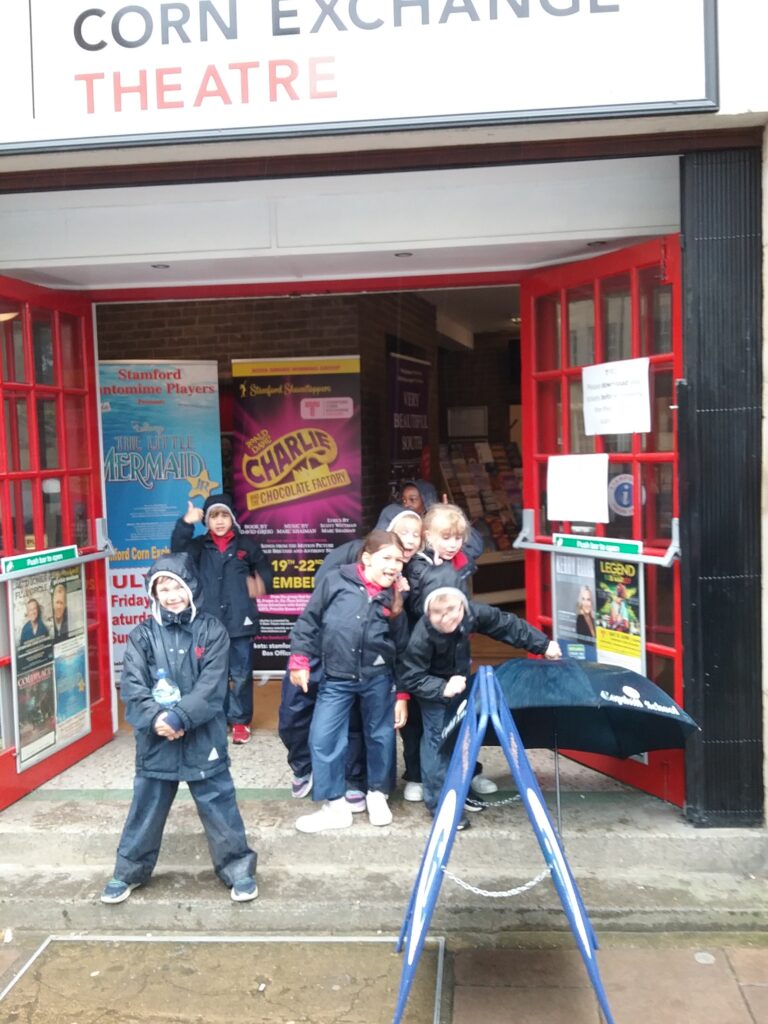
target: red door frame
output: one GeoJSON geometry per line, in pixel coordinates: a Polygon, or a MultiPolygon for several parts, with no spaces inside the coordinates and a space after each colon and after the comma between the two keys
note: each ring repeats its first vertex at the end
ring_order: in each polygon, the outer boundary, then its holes
{"type": "MultiPolygon", "coordinates": [[[[569,380],[580,377],[580,367],[567,371],[568,332],[567,295],[572,288],[592,289],[595,312],[595,361],[603,358],[598,281],[621,274],[631,275],[632,337],[632,358],[641,355],[638,271],[645,267],[660,266],[662,283],[672,285],[672,354],[650,356],[651,368],[671,370],[673,382],[683,377],[680,236],[674,235],[592,259],[551,267],[527,274],[521,292],[521,356],[524,418],[523,437],[523,477],[524,507],[534,510],[536,543],[552,543],[541,521],[541,493],[548,454],[570,453],[569,380]],[[561,311],[559,368],[545,371],[537,367],[536,301],[546,296],[552,296],[561,311]],[[557,391],[560,404],[560,423],[549,423],[539,404],[539,391],[548,382],[557,391]]],[[[681,806],[686,795],[683,751],[650,752],[647,762],[571,754],[573,758],[615,778],[681,806]]],[[[609,463],[631,463],[633,479],[633,538],[644,542],[644,554],[664,556],[668,541],[641,535],[644,514],[642,468],[663,464],[672,465],[673,517],[679,518],[677,418],[673,411],[673,445],[671,453],[642,452],[640,435],[632,435],[632,452],[609,453],[609,463]]],[[[673,664],[672,697],[683,705],[682,642],[682,619],[679,562],[672,565],[673,627],[664,638],[646,639],[647,654],[673,664]]],[[[547,593],[550,586],[551,566],[548,552],[526,551],[527,614],[531,621],[550,631],[552,627],[551,597],[547,593]]],[[[610,527],[599,525],[596,534],[610,537],[610,527]]],[[[653,600],[650,586],[646,590],[646,611],[653,600]]],[[[645,522],[653,523],[650,499],[645,522]]],[[[601,438],[596,437],[595,451],[604,450],[601,438]]],[[[558,531],[569,532],[569,524],[562,524],[558,531]]]]}
{"type": "MultiPolygon", "coordinates": [[[[78,546],[80,556],[96,555],[96,520],[103,517],[97,374],[90,296],[80,293],[54,291],[0,276],[0,300],[20,306],[24,356],[27,368],[25,382],[5,381],[0,370],[0,397],[4,411],[8,397],[27,401],[30,453],[40,451],[36,400],[41,395],[56,402],[57,430],[61,455],[57,469],[41,469],[33,453],[29,470],[9,470],[4,453],[0,467],[0,514],[6,527],[0,542],[2,555],[17,554],[20,546],[11,535],[13,482],[31,479],[33,495],[33,523],[36,549],[44,546],[43,506],[40,482],[48,476],[61,480],[62,545],[77,543],[74,517],[69,487],[85,480],[87,542],[78,546]],[[35,312],[50,318],[56,378],[53,386],[38,385],[33,379],[32,317],[35,312]],[[83,377],[79,387],[64,379],[61,322],[63,315],[78,328],[83,377]],[[69,454],[65,415],[65,400],[85,405],[85,463],[76,464],[77,456],[69,454]]],[[[0,752],[0,809],[8,806],[109,741],[113,734],[111,670],[109,660],[109,624],[106,561],[98,558],[85,564],[91,727],[89,734],[18,773],[15,747],[10,745],[0,752]]],[[[9,452],[5,413],[0,416],[0,451],[9,452]]],[[[12,672],[11,656],[0,657],[4,675],[12,672]]],[[[0,629],[8,630],[8,623],[0,623],[0,629]]]]}

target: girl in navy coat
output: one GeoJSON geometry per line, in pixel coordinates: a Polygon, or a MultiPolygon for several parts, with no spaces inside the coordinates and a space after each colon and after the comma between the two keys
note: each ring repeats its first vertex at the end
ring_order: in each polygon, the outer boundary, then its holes
{"type": "Polygon", "coordinates": [[[291,683],[306,692],[309,684],[310,659],[321,659],[323,671],[311,724],[309,741],[312,764],[313,800],[322,802],[320,809],[297,820],[296,828],[306,833],[351,826],[352,812],[345,798],[345,763],[350,709],[357,694],[360,700],[367,766],[366,806],[372,825],[388,825],[393,818],[387,801],[391,786],[394,750],[392,731],[395,707],[394,664],[407,643],[408,633],[399,590],[403,563],[403,549],[397,534],[375,529],[363,542],[359,562],[325,573],[292,631],[289,670],[291,683]]]}

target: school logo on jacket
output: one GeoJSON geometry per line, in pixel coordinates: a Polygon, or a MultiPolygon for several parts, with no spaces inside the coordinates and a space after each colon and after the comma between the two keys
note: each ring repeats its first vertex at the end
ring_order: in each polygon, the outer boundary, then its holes
{"type": "Polygon", "coordinates": [[[196,646],[194,650],[195,650],[195,655],[198,661],[201,659],[205,651],[205,646],[196,646]]]}

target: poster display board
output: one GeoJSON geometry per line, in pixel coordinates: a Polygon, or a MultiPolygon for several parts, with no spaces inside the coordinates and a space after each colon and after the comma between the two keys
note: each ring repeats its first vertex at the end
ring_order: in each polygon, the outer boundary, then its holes
{"type": "Polygon", "coordinates": [[[66,564],[77,556],[75,547],[3,559],[3,572],[12,572],[40,566],[44,571],[9,580],[9,611],[14,687],[14,716],[16,737],[17,771],[21,772],[90,732],[90,712],[84,582],[82,566],[66,564]]]}
{"type": "Polygon", "coordinates": [[[114,549],[109,568],[114,672],[119,680],[127,635],[146,615],[148,607],[143,575],[155,559],[168,552],[174,523],[186,510],[188,500],[200,506],[210,494],[221,490],[222,479],[218,379],[218,364],[214,361],[100,361],[99,368],[108,536],[114,549]]]}
{"type": "Polygon", "coordinates": [[[642,542],[554,534],[552,559],[554,634],[568,657],[617,665],[645,675],[644,573],[642,564],[627,560],[626,556],[636,557],[642,550],[642,542]]]}
{"type": "Polygon", "coordinates": [[[423,452],[429,450],[429,381],[430,365],[428,361],[390,351],[388,360],[389,388],[390,459],[390,486],[393,493],[397,493],[402,482],[423,477],[423,452]]]}
{"type": "Polygon", "coordinates": [[[260,632],[256,637],[255,670],[282,674],[288,658],[290,627],[309,601],[314,585],[315,571],[331,549],[360,535],[361,509],[360,361],[358,356],[291,359],[234,360],[231,368],[236,387],[233,448],[233,483],[235,503],[243,530],[257,539],[270,560],[274,573],[272,592],[259,599],[260,632]]]}

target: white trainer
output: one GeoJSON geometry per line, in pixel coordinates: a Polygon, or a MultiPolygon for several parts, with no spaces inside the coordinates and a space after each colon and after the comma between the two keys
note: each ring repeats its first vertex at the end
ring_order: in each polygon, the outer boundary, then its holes
{"type": "Polygon", "coordinates": [[[404,787],[403,797],[406,802],[420,802],[424,800],[423,791],[423,787],[421,783],[412,781],[407,781],[404,787]]]}
{"type": "Polygon", "coordinates": [[[469,787],[475,794],[482,795],[486,795],[494,793],[498,791],[498,785],[491,779],[481,774],[474,776],[469,787]]]}
{"type": "Polygon", "coordinates": [[[386,795],[380,791],[368,791],[366,798],[366,805],[370,823],[375,826],[386,826],[392,823],[393,816],[388,804],[386,795]]]}
{"type": "Polygon", "coordinates": [[[315,812],[299,817],[295,824],[297,830],[304,833],[315,833],[327,830],[350,827],[353,821],[352,814],[345,797],[326,802],[315,812]]]}

